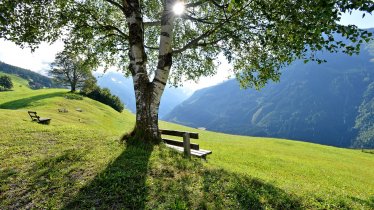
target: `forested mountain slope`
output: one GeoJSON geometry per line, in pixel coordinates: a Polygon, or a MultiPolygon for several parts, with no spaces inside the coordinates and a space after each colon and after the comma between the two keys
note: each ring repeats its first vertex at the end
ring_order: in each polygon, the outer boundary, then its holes
{"type": "Polygon", "coordinates": [[[359,135],[360,143],[364,137],[368,141],[374,138],[372,123],[373,119],[373,102],[372,85],[374,78],[374,63],[372,59],[374,55],[369,52],[369,47],[365,46],[360,55],[348,56],[340,53],[334,54],[319,54],[328,61],[322,64],[297,62],[285,69],[279,83],[272,82],[259,91],[253,89],[245,90],[240,89],[239,85],[234,79],[216,86],[197,91],[188,99],[164,118],[169,121],[195,127],[204,127],[210,130],[228,133],[258,136],[276,137],[300,140],[343,147],[348,147],[353,145],[357,147],[373,145],[369,144],[355,143],[359,135]]]}
{"type": "Polygon", "coordinates": [[[58,85],[54,84],[52,80],[50,80],[52,79],[37,73],[30,70],[25,69],[7,64],[0,61],[0,72],[17,75],[22,78],[28,81],[28,85],[33,89],[39,89],[45,87],[49,87],[47,88],[54,87],[61,87],[58,85]]]}

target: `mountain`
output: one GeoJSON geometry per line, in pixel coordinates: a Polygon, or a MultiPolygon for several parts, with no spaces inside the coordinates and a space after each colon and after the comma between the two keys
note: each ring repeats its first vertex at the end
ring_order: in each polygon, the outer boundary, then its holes
{"type": "Polygon", "coordinates": [[[358,129],[358,134],[355,141],[354,142],[353,146],[357,148],[374,148],[374,82],[372,82],[368,87],[364,94],[363,99],[363,101],[359,108],[359,114],[356,119],[355,126],[356,129],[358,129]]]}
{"type": "Polygon", "coordinates": [[[193,127],[204,127],[209,130],[217,131],[234,134],[286,138],[342,147],[363,145],[354,142],[360,137],[362,143],[374,138],[374,127],[368,122],[373,122],[373,99],[374,63],[369,61],[374,57],[365,47],[359,56],[349,56],[341,53],[333,54],[319,54],[328,61],[322,64],[297,62],[285,69],[279,83],[272,82],[259,91],[253,89],[241,90],[236,80],[230,80],[221,84],[198,91],[164,117],[165,120],[193,127]]]}
{"type": "MultiPolygon", "coordinates": [[[[95,74],[96,79],[97,78],[99,86],[110,89],[113,94],[118,96],[128,109],[135,113],[136,108],[135,103],[135,97],[133,87],[133,83],[131,78],[125,78],[122,73],[114,72],[108,72],[104,74],[95,74]]],[[[181,88],[167,87],[161,99],[161,101],[159,113],[159,117],[162,118],[166,114],[170,112],[173,108],[188,98],[189,95],[181,88]]]]}
{"type": "Polygon", "coordinates": [[[49,88],[54,87],[61,87],[55,84],[54,84],[51,78],[44,76],[30,70],[25,69],[7,64],[0,61],[0,72],[4,72],[5,73],[18,75],[20,77],[28,81],[28,85],[33,89],[39,89],[45,87],[49,88]]]}

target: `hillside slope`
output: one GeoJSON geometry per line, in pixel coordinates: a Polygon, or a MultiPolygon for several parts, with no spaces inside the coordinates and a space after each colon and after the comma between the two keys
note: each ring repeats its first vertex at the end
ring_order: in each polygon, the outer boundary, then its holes
{"type": "Polygon", "coordinates": [[[55,89],[31,90],[24,86],[26,82],[15,78],[15,91],[0,92],[0,118],[4,123],[0,123],[0,209],[172,209],[343,209],[372,209],[374,205],[374,158],[373,154],[356,150],[342,149],[307,143],[275,139],[238,136],[202,131],[164,122],[160,122],[162,128],[194,131],[200,133],[200,140],[193,140],[203,148],[212,150],[213,154],[208,157],[208,163],[194,158],[189,162],[179,154],[161,145],[152,147],[138,146],[124,146],[117,141],[124,132],[131,130],[134,124],[134,116],[127,112],[119,113],[107,106],[86,98],[82,100],[70,100],[64,97],[67,90],[55,89]],[[42,117],[52,117],[51,125],[43,125],[31,122],[27,114],[27,110],[37,111],[42,117]],[[69,113],[60,113],[56,110],[61,107],[68,109],[69,113]],[[77,112],[75,108],[81,108],[84,112],[77,112]]]}
{"type": "Polygon", "coordinates": [[[39,89],[45,87],[51,88],[52,87],[60,87],[60,86],[53,83],[52,79],[29,70],[14,66],[4,63],[0,61],[0,72],[17,75],[22,78],[28,81],[29,86],[33,89],[39,89]]]}
{"type": "Polygon", "coordinates": [[[259,91],[253,89],[245,90],[240,89],[238,84],[234,79],[213,87],[208,88],[198,91],[167,115],[164,119],[168,121],[195,127],[204,127],[209,130],[235,134],[272,137],[292,139],[342,147],[359,146],[354,143],[358,130],[354,128],[359,114],[358,109],[363,102],[363,97],[369,86],[374,80],[374,63],[369,61],[373,58],[365,48],[359,56],[349,56],[342,54],[328,54],[320,55],[329,62],[322,64],[297,62],[285,69],[279,83],[271,83],[259,91]]]}

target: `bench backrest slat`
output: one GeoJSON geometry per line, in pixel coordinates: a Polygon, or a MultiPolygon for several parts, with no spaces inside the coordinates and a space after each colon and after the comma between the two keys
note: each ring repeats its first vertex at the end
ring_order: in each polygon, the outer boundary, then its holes
{"type": "Polygon", "coordinates": [[[33,111],[28,111],[28,113],[32,120],[37,120],[38,122],[40,117],[37,115],[37,113],[33,111]]]}
{"type": "Polygon", "coordinates": [[[183,137],[185,133],[189,133],[190,138],[196,139],[200,138],[199,137],[198,133],[193,133],[180,131],[170,130],[162,130],[160,129],[161,134],[175,136],[183,137]]]}

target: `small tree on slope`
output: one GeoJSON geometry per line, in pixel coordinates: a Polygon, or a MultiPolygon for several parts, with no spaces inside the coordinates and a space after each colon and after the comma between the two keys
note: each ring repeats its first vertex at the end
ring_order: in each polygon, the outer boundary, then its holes
{"type": "Polygon", "coordinates": [[[72,53],[64,51],[57,54],[55,60],[51,65],[51,70],[49,70],[48,74],[53,77],[56,82],[63,85],[70,86],[71,92],[75,92],[77,89],[82,87],[85,81],[92,77],[92,74],[89,68],[90,66],[82,59],[72,53]]]}
{"type": "Polygon", "coordinates": [[[338,23],[343,12],[347,12],[357,9],[371,13],[374,7],[371,0],[356,1],[352,0],[250,0],[246,1],[234,0],[71,0],[40,0],[34,1],[16,0],[2,0],[0,4],[0,23],[0,37],[14,42],[22,46],[29,46],[34,49],[41,41],[53,42],[59,38],[63,39],[66,48],[87,56],[93,64],[108,67],[115,65],[121,68],[125,74],[133,78],[136,101],[136,126],[133,134],[137,140],[157,143],[161,140],[158,130],[158,113],[161,96],[167,83],[177,84],[185,80],[196,80],[201,76],[208,76],[216,73],[215,61],[221,52],[233,66],[238,79],[244,87],[263,87],[269,79],[278,80],[280,75],[280,69],[296,59],[315,60],[320,61],[313,52],[323,49],[332,52],[340,50],[349,54],[358,52],[363,39],[368,39],[368,33],[353,26],[343,26],[338,23]],[[178,16],[172,11],[176,3],[185,7],[184,12],[178,16]],[[347,46],[342,41],[335,38],[334,34],[340,34],[351,41],[351,45],[347,46]]]}

